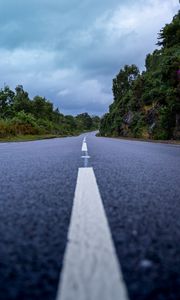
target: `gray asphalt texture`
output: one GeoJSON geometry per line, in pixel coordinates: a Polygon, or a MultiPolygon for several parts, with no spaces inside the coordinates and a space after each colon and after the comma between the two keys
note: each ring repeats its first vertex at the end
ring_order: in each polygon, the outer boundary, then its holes
{"type": "Polygon", "coordinates": [[[117,253],[121,264],[124,277],[128,288],[130,299],[135,300],[180,300],[180,146],[131,141],[102,138],[95,139],[89,137],[89,151],[92,157],[92,165],[94,168],[100,190],[109,222],[117,253]]]}
{"type": "Polygon", "coordinates": [[[57,286],[59,279],[59,273],[61,270],[64,251],[66,244],[67,232],[69,224],[74,192],[78,169],[81,162],[80,154],[81,140],[76,138],[60,139],[18,143],[0,144],[0,299],[3,300],[15,299],[19,300],[40,299],[55,299],[57,286]]]}
{"type": "MultiPolygon", "coordinates": [[[[180,300],[180,146],[103,138],[97,138],[93,132],[86,136],[91,159],[89,166],[93,166],[109,223],[118,256],[131,300],[180,300]]],[[[0,271],[0,300],[34,300],[38,299],[51,300],[55,299],[67,238],[67,233],[69,224],[78,169],[83,165],[81,154],[82,135],[78,137],[21,143],[0,144],[0,271]]]]}

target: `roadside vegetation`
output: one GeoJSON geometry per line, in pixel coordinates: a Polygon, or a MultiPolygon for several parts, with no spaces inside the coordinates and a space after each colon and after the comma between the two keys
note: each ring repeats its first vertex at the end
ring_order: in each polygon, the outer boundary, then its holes
{"type": "Polygon", "coordinates": [[[109,112],[102,117],[100,128],[100,135],[105,136],[116,136],[133,137],[149,139],[160,139],[164,140],[171,139],[180,139],[180,11],[174,17],[172,22],[168,24],[160,31],[157,44],[160,48],[156,50],[151,54],[147,55],[145,63],[146,70],[141,73],[136,65],[125,65],[113,80],[113,94],[114,98],[112,103],[109,108],[109,112]]]}
{"type": "Polygon", "coordinates": [[[52,102],[42,97],[38,96],[31,100],[27,92],[23,88],[20,84],[14,91],[7,86],[0,90],[0,141],[3,140],[7,141],[10,140],[31,140],[40,138],[52,138],[58,136],[63,136],[76,135],[82,132],[87,131],[96,130],[99,126],[100,118],[97,116],[91,116],[87,113],[80,114],[75,117],[70,115],[64,115],[60,113],[58,108],[55,109],[52,102]]]}

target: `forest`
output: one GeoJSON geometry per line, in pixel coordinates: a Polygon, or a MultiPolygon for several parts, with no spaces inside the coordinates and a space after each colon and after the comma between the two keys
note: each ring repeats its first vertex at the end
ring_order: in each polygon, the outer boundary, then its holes
{"type": "Polygon", "coordinates": [[[68,115],[64,115],[60,112],[58,108],[54,108],[53,103],[45,98],[40,96],[36,96],[32,99],[30,99],[28,93],[24,90],[22,85],[18,85],[15,89],[15,91],[12,90],[7,86],[0,90],[0,139],[5,139],[17,137],[37,136],[48,137],[64,136],[75,135],[79,134],[85,131],[89,131],[97,129],[99,127],[100,119],[98,116],[91,116],[87,113],[83,113],[76,116],[68,115]]]}
{"type": "Polygon", "coordinates": [[[100,129],[100,135],[105,136],[117,136],[164,140],[173,139],[180,139],[180,10],[170,24],[166,24],[161,30],[158,36],[157,48],[153,53],[146,56],[145,65],[145,70],[141,72],[136,65],[125,65],[113,80],[113,102],[109,108],[109,112],[105,114],[101,120],[100,129]]]}

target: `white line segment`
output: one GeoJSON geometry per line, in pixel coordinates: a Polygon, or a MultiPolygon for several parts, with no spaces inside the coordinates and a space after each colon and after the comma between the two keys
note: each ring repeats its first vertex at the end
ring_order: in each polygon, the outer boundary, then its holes
{"type": "Polygon", "coordinates": [[[86,137],[84,137],[82,145],[82,150],[81,148],[82,152],[87,152],[88,150],[86,141],[86,137]]]}
{"type": "Polygon", "coordinates": [[[88,155],[84,155],[82,156],[81,157],[81,158],[85,158],[89,159],[91,157],[88,155]]]}
{"type": "Polygon", "coordinates": [[[128,299],[126,287],[124,283],[112,239],[96,180],[93,168],[79,168],[71,220],[68,236],[68,241],[64,259],[62,274],[57,296],[57,300],[126,300],[128,299]]]}
{"type": "Polygon", "coordinates": [[[87,152],[88,151],[87,144],[87,143],[83,141],[82,147],[82,151],[87,152]]]}

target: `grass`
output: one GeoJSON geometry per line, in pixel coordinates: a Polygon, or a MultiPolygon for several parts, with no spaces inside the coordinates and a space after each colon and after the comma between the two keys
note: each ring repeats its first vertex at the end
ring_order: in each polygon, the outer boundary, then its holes
{"type": "Polygon", "coordinates": [[[32,141],[41,140],[57,138],[70,137],[77,136],[84,133],[92,132],[92,130],[84,130],[80,131],[76,131],[76,132],[58,135],[59,134],[51,134],[31,135],[33,134],[22,135],[12,136],[0,137],[0,143],[9,142],[21,142],[32,141]]]}
{"type": "Polygon", "coordinates": [[[1,138],[0,137],[0,142],[20,142],[31,141],[47,139],[51,139],[59,137],[63,137],[61,136],[49,134],[45,134],[47,135],[24,135],[12,136],[1,138]]]}
{"type": "Polygon", "coordinates": [[[25,135],[9,136],[1,138],[0,139],[0,143],[7,142],[21,142],[32,141],[41,140],[57,138],[69,137],[73,136],[77,136],[83,133],[88,132],[86,131],[77,131],[77,132],[58,135],[59,134],[50,134],[32,135],[29,134],[25,135]]]}

